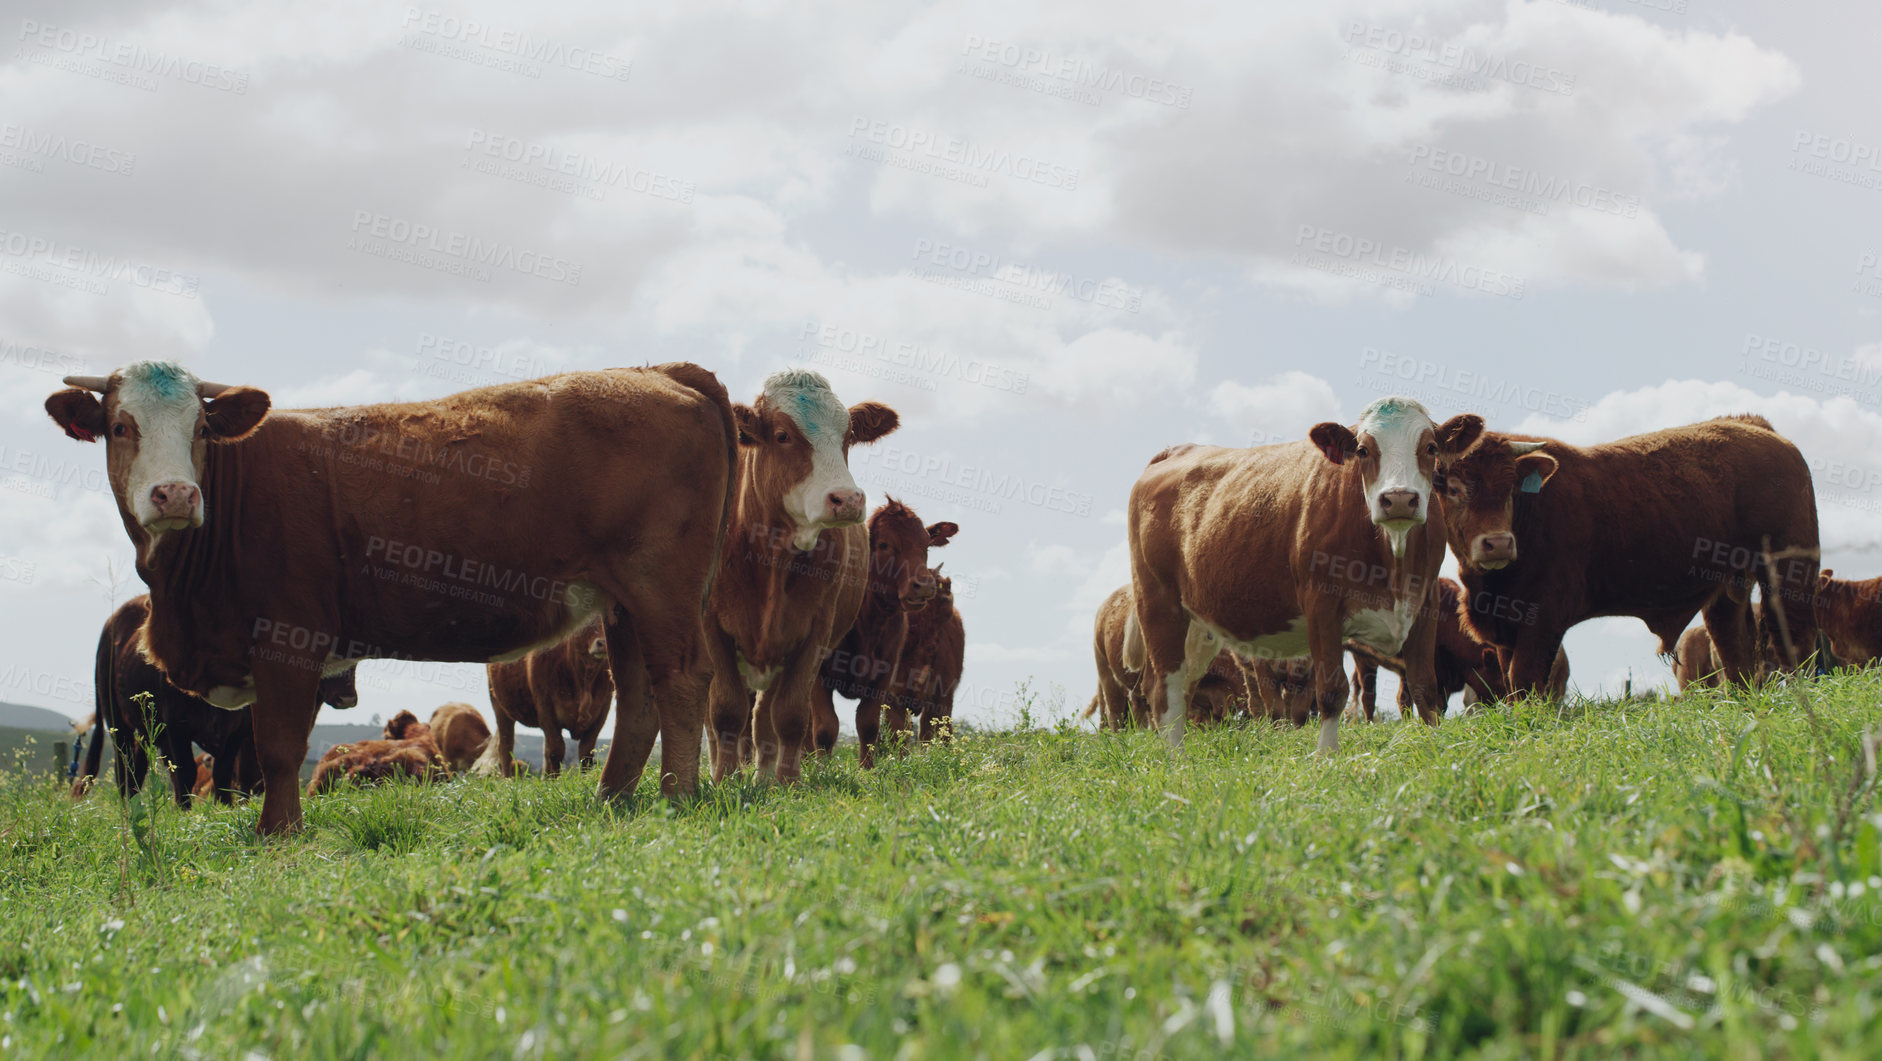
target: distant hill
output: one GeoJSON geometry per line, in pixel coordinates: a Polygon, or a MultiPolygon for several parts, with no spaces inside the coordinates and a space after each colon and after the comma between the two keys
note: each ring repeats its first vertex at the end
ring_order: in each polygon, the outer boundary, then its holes
{"type": "Polygon", "coordinates": [[[15,729],[67,732],[75,722],[71,717],[59,711],[31,706],[0,702],[0,727],[15,729]]]}

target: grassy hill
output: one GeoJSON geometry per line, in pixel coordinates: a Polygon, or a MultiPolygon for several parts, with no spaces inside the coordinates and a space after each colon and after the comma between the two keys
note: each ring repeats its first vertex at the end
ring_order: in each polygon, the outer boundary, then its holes
{"type": "Polygon", "coordinates": [[[67,731],[73,726],[73,720],[64,713],[44,708],[5,702],[0,702],[0,728],[51,731],[67,731]]]}
{"type": "Polygon", "coordinates": [[[848,749],[789,791],[741,778],[671,806],[647,782],[625,805],[598,804],[592,775],[386,787],[310,799],[305,833],[265,845],[250,838],[255,806],[180,813],[159,803],[134,832],[117,800],[68,804],[38,785],[0,783],[0,912],[0,1028],[14,1056],[267,1056],[993,1058],[1882,1056],[1882,823],[1865,735],[1882,731],[1882,673],[1810,682],[1810,697],[1733,691],[1668,703],[1519,704],[1444,723],[1345,726],[1338,756],[1313,758],[1314,732],[1247,724],[1196,734],[1174,755],[1153,735],[1046,730],[974,734],[862,773],[848,749]]]}

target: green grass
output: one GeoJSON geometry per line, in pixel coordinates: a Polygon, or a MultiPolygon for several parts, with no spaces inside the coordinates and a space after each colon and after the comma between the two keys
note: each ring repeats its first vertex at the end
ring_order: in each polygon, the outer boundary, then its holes
{"type": "Polygon", "coordinates": [[[1882,728],[1882,673],[1813,684],[1814,716],[1782,689],[1657,704],[1516,705],[1432,728],[1401,724],[1347,726],[1335,760],[1311,758],[1312,732],[1247,726],[1195,734],[1174,758],[1153,735],[1040,730],[973,734],[863,774],[851,757],[817,766],[791,791],[740,780],[673,807],[644,787],[629,806],[596,803],[592,775],[350,791],[310,800],[305,834],[264,844],[250,834],[259,808],[153,809],[166,867],[139,860],[124,811],[111,796],[69,804],[43,779],[0,782],[0,1053],[8,1056],[433,1057],[1349,1057],[1882,1056],[1882,823],[1862,760],[1861,735],[1882,728]]]}

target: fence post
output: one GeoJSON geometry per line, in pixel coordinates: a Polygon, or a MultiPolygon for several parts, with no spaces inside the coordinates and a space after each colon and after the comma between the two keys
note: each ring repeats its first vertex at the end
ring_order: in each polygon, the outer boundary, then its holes
{"type": "Polygon", "coordinates": [[[54,751],[55,765],[54,776],[58,777],[64,770],[68,762],[68,744],[64,741],[59,741],[54,743],[54,751]]]}

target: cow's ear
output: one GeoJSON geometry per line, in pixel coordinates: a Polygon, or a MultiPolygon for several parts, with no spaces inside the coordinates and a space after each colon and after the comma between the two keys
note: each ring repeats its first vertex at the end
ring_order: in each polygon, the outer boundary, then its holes
{"type": "Polygon", "coordinates": [[[1483,418],[1476,414],[1461,414],[1451,418],[1436,428],[1435,434],[1442,453],[1448,456],[1460,455],[1478,440],[1484,428],[1483,418]]]}
{"type": "Polygon", "coordinates": [[[752,407],[736,402],[732,407],[733,414],[738,433],[738,443],[742,446],[757,446],[761,435],[758,415],[752,407]]]}
{"type": "Polygon", "coordinates": [[[929,546],[938,547],[947,545],[950,538],[958,532],[958,525],[952,522],[940,522],[927,526],[929,536],[929,546]]]}
{"type": "Polygon", "coordinates": [[[1555,458],[1545,453],[1536,452],[1517,457],[1515,464],[1521,491],[1525,493],[1538,493],[1560,466],[1555,458]]]}
{"type": "Polygon", "coordinates": [[[266,392],[253,387],[238,386],[222,391],[216,398],[204,400],[206,423],[211,439],[218,442],[236,442],[248,437],[260,426],[270,410],[271,400],[266,392]]]}
{"type": "Polygon", "coordinates": [[[50,395],[45,402],[46,411],[68,436],[80,441],[92,442],[105,431],[105,410],[92,391],[79,388],[69,388],[50,395]]]}
{"type": "Polygon", "coordinates": [[[1333,422],[1324,422],[1314,426],[1309,433],[1309,437],[1331,463],[1338,465],[1353,455],[1357,447],[1357,438],[1351,430],[1343,425],[1333,422]]]}
{"type": "Polygon", "coordinates": [[[899,425],[899,417],[894,409],[877,402],[863,402],[849,408],[850,424],[845,445],[873,442],[893,432],[899,425]]]}

